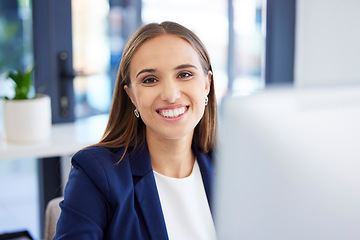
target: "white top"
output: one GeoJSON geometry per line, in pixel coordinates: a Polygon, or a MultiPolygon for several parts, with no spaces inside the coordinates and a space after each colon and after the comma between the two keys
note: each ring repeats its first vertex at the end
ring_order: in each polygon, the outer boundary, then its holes
{"type": "Polygon", "coordinates": [[[192,172],[188,177],[182,178],[173,178],[162,175],[154,171],[154,174],[160,199],[168,234],[170,240],[193,240],[211,240],[216,239],[216,234],[214,225],[204,187],[200,170],[196,160],[192,172]]]}

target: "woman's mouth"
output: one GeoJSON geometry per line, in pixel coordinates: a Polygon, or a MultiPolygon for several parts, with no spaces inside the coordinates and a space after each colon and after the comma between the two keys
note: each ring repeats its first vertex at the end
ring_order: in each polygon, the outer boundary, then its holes
{"type": "Polygon", "coordinates": [[[182,115],[187,111],[188,107],[189,106],[185,106],[181,107],[168,109],[160,109],[156,111],[162,116],[166,118],[176,118],[182,115]]]}

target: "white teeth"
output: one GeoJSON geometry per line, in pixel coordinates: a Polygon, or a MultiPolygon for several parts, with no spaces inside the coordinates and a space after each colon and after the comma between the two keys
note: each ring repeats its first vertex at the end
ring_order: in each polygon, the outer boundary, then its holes
{"type": "Polygon", "coordinates": [[[186,111],[186,107],[182,107],[180,108],[175,109],[161,110],[160,109],[159,114],[165,117],[170,118],[175,118],[181,115],[186,111]]]}

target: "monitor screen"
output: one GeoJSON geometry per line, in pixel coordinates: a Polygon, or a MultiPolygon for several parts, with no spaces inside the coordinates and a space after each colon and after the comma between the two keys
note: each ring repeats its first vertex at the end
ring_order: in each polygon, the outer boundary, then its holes
{"type": "Polygon", "coordinates": [[[244,97],[229,97],[224,100],[220,116],[220,140],[218,156],[216,163],[215,218],[219,239],[278,240],[360,239],[360,85],[352,86],[305,89],[287,88],[266,90],[244,97]]]}

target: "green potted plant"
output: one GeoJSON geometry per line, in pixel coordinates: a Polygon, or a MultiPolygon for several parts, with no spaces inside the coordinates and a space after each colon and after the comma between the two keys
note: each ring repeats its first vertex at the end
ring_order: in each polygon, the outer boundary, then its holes
{"type": "MultiPolygon", "coordinates": [[[[29,94],[32,84],[32,79],[33,71],[34,67],[32,66],[23,71],[19,70],[12,72],[7,73],[7,78],[11,78],[14,83],[14,89],[15,95],[13,99],[15,100],[19,100],[30,99],[29,94]]],[[[7,97],[4,98],[8,99],[7,97]]]]}
{"type": "Polygon", "coordinates": [[[33,81],[33,73],[34,67],[32,66],[23,71],[19,70],[12,72],[10,72],[6,75],[8,79],[13,81],[13,87],[15,95],[12,99],[5,97],[4,104],[4,121],[5,137],[7,141],[16,142],[35,142],[47,140],[50,136],[51,124],[51,105],[49,96],[42,94],[37,94],[32,97],[29,95],[33,81]]]}

